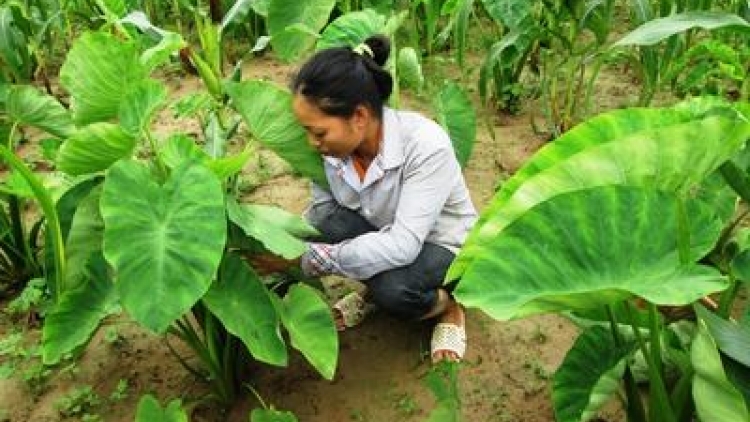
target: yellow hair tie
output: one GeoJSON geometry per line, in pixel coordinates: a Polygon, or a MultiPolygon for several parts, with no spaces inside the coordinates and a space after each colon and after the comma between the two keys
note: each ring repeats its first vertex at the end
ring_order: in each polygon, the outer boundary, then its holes
{"type": "Polygon", "coordinates": [[[370,46],[365,43],[362,43],[353,48],[354,52],[360,55],[367,55],[372,59],[374,59],[374,54],[370,46]]]}

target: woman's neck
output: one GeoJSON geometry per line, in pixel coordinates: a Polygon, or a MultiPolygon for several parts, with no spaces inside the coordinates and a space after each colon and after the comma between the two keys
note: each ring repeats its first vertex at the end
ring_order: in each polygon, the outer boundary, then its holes
{"type": "Polygon", "coordinates": [[[377,155],[379,153],[381,144],[383,140],[383,128],[382,121],[377,119],[372,119],[366,129],[363,141],[357,149],[353,153],[354,157],[364,163],[369,164],[377,155]]]}

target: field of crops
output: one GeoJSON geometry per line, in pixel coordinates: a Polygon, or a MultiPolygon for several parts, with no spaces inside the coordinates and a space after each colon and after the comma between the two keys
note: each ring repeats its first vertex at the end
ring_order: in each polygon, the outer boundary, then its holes
{"type": "Polygon", "coordinates": [[[730,422],[750,422],[750,229],[747,224],[750,172],[750,0],[0,0],[0,422],[91,421],[243,421],[260,422],[319,421],[730,422]],[[449,134],[479,217],[445,279],[460,279],[453,296],[467,309],[468,353],[462,363],[429,363],[429,324],[404,323],[377,312],[361,326],[338,333],[330,311],[331,302],[361,285],[340,277],[309,279],[297,271],[260,276],[251,257],[268,253],[292,260],[302,255],[314,230],[300,215],[310,200],[310,182],[327,187],[321,155],[309,145],[293,110],[288,84],[300,65],[318,50],[341,45],[355,48],[375,33],[389,37],[392,51],[386,67],[395,80],[389,107],[418,111],[438,122],[449,134]]]}

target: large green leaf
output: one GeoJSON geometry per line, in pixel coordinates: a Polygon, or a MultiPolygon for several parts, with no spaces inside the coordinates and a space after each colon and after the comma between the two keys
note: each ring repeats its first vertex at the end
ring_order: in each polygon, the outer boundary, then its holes
{"type": "Polygon", "coordinates": [[[555,373],[553,379],[552,395],[556,418],[560,422],[577,422],[590,420],[604,404],[608,402],[613,394],[618,391],[627,361],[636,347],[634,341],[619,345],[615,343],[609,328],[594,326],[580,334],[555,373]]]}
{"type": "Polygon", "coordinates": [[[743,147],[750,134],[750,123],[713,115],[704,119],[652,130],[591,147],[527,179],[503,205],[501,210],[483,225],[479,237],[490,238],[495,236],[517,217],[537,203],[558,194],[586,187],[608,185],[637,185],[652,186],[672,191],[684,192],[700,182],[743,147]],[[695,133],[704,134],[700,142],[695,142],[695,133]]]}
{"type": "Polygon", "coordinates": [[[725,354],[738,362],[750,367],[750,340],[750,327],[746,327],[731,321],[725,320],[709,311],[699,305],[695,305],[696,313],[705,324],[720,350],[725,354]]]}
{"type": "Polygon", "coordinates": [[[227,26],[237,23],[241,24],[253,8],[253,3],[258,2],[255,0],[237,0],[224,16],[218,29],[223,33],[227,26]]]}
{"type": "Polygon", "coordinates": [[[99,172],[107,169],[115,162],[123,158],[131,157],[137,140],[118,125],[105,122],[99,122],[83,127],[76,132],[62,144],[57,156],[57,167],[62,171],[71,175],[79,175],[99,172]]]}
{"type": "Polygon", "coordinates": [[[322,186],[327,186],[322,159],[319,153],[308,144],[304,130],[294,116],[291,105],[292,97],[289,92],[270,82],[257,80],[238,83],[227,83],[224,88],[232,100],[234,106],[242,116],[250,131],[254,137],[289,163],[300,174],[311,179],[316,183],[322,186]]]}
{"type": "Polygon", "coordinates": [[[573,129],[535,154],[519,172],[507,181],[485,209],[467,239],[461,252],[450,268],[448,278],[456,279],[464,272],[483,243],[497,236],[507,225],[533,205],[556,194],[592,186],[619,184],[654,186],[664,189],[685,191],[696,185],[741,148],[750,133],[750,124],[730,109],[730,115],[694,115],[685,108],[679,111],[670,109],[659,110],[635,109],[617,111],[599,116],[573,129]],[[696,143],[695,133],[706,134],[696,143]]]}
{"type": "Polygon", "coordinates": [[[154,116],[163,106],[167,98],[167,91],[163,84],[151,79],[145,79],[139,84],[131,89],[124,97],[118,114],[122,128],[131,134],[137,136],[148,129],[154,116]]]}
{"type": "Polygon", "coordinates": [[[220,182],[208,169],[198,164],[188,163],[175,169],[163,186],[158,185],[145,165],[123,159],[108,170],[101,201],[101,212],[105,222],[104,245],[105,256],[115,270],[117,286],[123,305],[135,320],[158,333],[162,333],[202,297],[209,288],[221,260],[226,236],[226,225],[223,192],[220,182]]]}
{"type": "Polygon", "coordinates": [[[85,32],[72,46],[60,71],[60,84],[71,94],[71,104],[75,122],[79,125],[108,120],[117,116],[122,100],[132,87],[140,83],[147,75],[147,69],[139,62],[139,54],[135,43],[119,40],[114,35],[104,32],[85,32]]]}
{"type": "Polygon", "coordinates": [[[177,399],[170,401],[166,407],[163,409],[157,399],[148,393],[140,399],[138,404],[135,422],[188,422],[188,418],[187,414],[182,408],[181,401],[177,399]]]}
{"type": "Polygon", "coordinates": [[[613,47],[632,45],[642,46],[655,44],[672,36],[694,28],[700,28],[708,30],[723,28],[731,28],[739,31],[750,32],[750,24],[736,14],[716,11],[692,11],[671,15],[667,17],[650,20],[637,28],[615,43],[613,47]]]}
{"type": "Polygon", "coordinates": [[[436,405],[430,413],[425,422],[461,422],[461,395],[459,389],[458,381],[459,363],[444,361],[433,366],[424,378],[424,383],[434,395],[436,405]]]}
{"type": "Polygon", "coordinates": [[[476,137],[476,117],[472,103],[469,97],[458,84],[451,82],[444,85],[439,93],[435,103],[435,107],[438,121],[448,132],[454,147],[455,152],[461,167],[465,166],[470,157],[476,137]]]}
{"type": "Polygon", "coordinates": [[[96,177],[83,180],[72,186],[61,195],[57,201],[56,206],[56,210],[60,220],[61,232],[64,240],[66,240],[76,212],[80,203],[88,197],[91,191],[103,181],[103,177],[96,177]]]}
{"type": "Polygon", "coordinates": [[[99,208],[102,186],[96,186],[85,199],[81,201],[73,217],[66,240],[66,263],[64,281],[64,289],[75,288],[86,282],[86,266],[92,254],[102,250],[104,223],[99,208]]]}
{"type": "Polygon", "coordinates": [[[63,138],[70,136],[75,129],[70,115],[55,98],[44,94],[32,86],[25,85],[21,86],[11,86],[7,94],[6,112],[14,123],[36,127],[56,136],[63,138]]]}
{"type": "Polygon", "coordinates": [[[385,17],[371,9],[351,12],[338,17],[333,22],[329,24],[321,34],[316,44],[316,50],[320,50],[333,47],[346,46],[354,47],[361,43],[370,36],[382,33],[385,26],[385,17]]]}
{"type": "Polygon", "coordinates": [[[162,147],[160,151],[160,155],[167,166],[171,168],[175,168],[184,163],[190,161],[197,161],[205,163],[210,160],[210,156],[197,145],[192,137],[182,133],[174,133],[162,143],[162,147]]]}
{"type": "Polygon", "coordinates": [[[242,340],[255,359],[274,365],[285,366],[287,362],[287,356],[286,347],[280,333],[280,319],[264,285],[255,273],[236,255],[231,254],[226,256],[222,265],[218,282],[214,283],[203,299],[212,313],[216,315],[228,331],[242,340]]]}
{"type": "Polygon", "coordinates": [[[42,336],[42,356],[44,364],[51,365],[58,363],[65,355],[72,352],[89,341],[98,327],[102,319],[113,311],[117,302],[116,291],[112,282],[107,276],[107,266],[101,254],[94,254],[89,262],[87,273],[87,282],[76,289],[67,291],[62,295],[61,299],[46,316],[42,336]]]}
{"type": "Polygon", "coordinates": [[[501,24],[511,30],[519,28],[523,22],[532,19],[532,15],[534,3],[526,0],[482,0],[482,4],[487,12],[496,22],[501,24]]]}
{"type": "Polygon", "coordinates": [[[196,144],[194,140],[188,135],[178,133],[171,136],[164,142],[163,147],[160,152],[166,165],[172,168],[176,167],[185,161],[195,160],[200,162],[213,171],[218,178],[223,180],[241,171],[242,169],[253,153],[253,149],[247,148],[237,154],[219,158],[213,158],[196,144]]]}
{"type": "Polygon", "coordinates": [[[233,197],[227,197],[227,212],[229,219],[242,229],[245,234],[261,242],[270,251],[287,259],[293,259],[302,255],[307,249],[307,243],[300,238],[315,236],[319,233],[301,217],[277,207],[259,204],[248,204],[240,205],[233,197]]]}
{"type": "Polygon", "coordinates": [[[294,284],[283,300],[282,321],[289,333],[292,346],[299,350],[324,378],[330,380],[334,377],[338,356],[338,337],[331,312],[328,306],[317,291],[311,287],[301,284],[294,284]]]}
{"type": "Polygon", "coordinates": [[[325,26],[337,0],[314,0],[290,2],[286,0],[271,0],[268,11],[268,27],[271,38],[271,44],[274,50],[282,60],[289,61],[295,60],[304,52],[313,46],[316,38],[312,35],[318,32],[325,26]]]}
{"type": "Polygon", "coordinates": [[[404,47],[399,50],[397,62],[397,74],[399,79],[399,83],[417,90],[420,90],[424,83],[424,77],[421,64],[417,53],[415,49],[411,47],[404,47]]]}
{"type": "Polygon", "coordinates": [[[742,395],[729,381],[723,369],[719,352],[704,323],[699,320],[699,328],[691,346],[691,360],[695,373],[693,381],[693,397],[699,418],[703,421],[750,421],[750,413],[742,395]]]}
{"type": "Polygon", "coordinates": [[[162,37],[158,44],[146,50],[141,54],[139,59],[146,72],[151,72],[157,67],[169,61],[173,53],[177,52],[188,45],[187,44],[181,35],[175,33],[162,30],[161,35],[162,37]]]}
{"type": "Polygon", "coordinates": [[[538,313],[588,309],[622,300],[635,295],[659,305],[686,305],[706,295],[727,288],[727,281],[715,268],[693,264],[711,249],[720,235],[722,226],[709,206],[695,200],[684,200],[684,214],[680,212],[682,199],[674,194],[651,189],[625,186],[603,186],[559,195],[536,206],[517,219],[497,237],[486,244],[464,275],[455,292],[457,299],[468,306],[480,308],[495,318],[505,320],[538,313]],[[678,252],[681,228],[689,235],[689,248],[683,265],[678,252]],[[685,221],[686,227],[680,227],[680,221],[685,221]]]}
{"type": "Polygon", "coordinates": [[[297,419],[292,412],[277,410],[272,408],[270,409],[254,409],[251,413],[250,422],[297,422],[297,419]]]}
{"type": "MultiPolygon", "coordinates": [[[[680,104],[672,108],[635,108],[615,110],[598,115],[576,126],[538,151],[509,179],[504,183],[492,202],[491,207],[498,207],[508,200],[525,181],[537,174],[552,167],[578,153],[593,146],[622,139],[635,134],[691,121],[702,117],[708,111],[699,105],[706,103],[702,98],[697,105],[695,101],[680,104]]],[[[710,99],[709,104],[715,107],[721,106],[710,99]]]]}

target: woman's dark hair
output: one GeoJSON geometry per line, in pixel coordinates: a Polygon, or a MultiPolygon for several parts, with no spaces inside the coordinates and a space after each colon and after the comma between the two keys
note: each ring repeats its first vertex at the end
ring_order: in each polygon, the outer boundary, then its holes
{"type": "Polygon", "coordinates": [[[292,80],[291,88],[294,93],[302,95],[326,114],[346,118],[352,116],[357,106],[363,104],[369,107],[378,118],[382,117],[383,105],[392,92],[393,80],[391,76],[383,67],[390,53],[390,40],[382,35],[375,35],[366,39],[363,46],[357,48],[341,47],[328,48],[318,52],[304,64],[292,80]]]}

